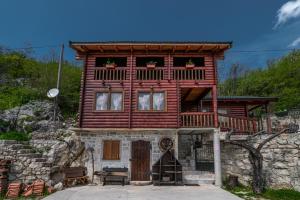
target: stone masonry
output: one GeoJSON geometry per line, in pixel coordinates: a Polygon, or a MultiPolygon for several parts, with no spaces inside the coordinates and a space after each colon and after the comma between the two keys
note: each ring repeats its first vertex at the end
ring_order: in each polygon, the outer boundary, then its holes
{"type": "MultiPolygon", "coordinates": [[[[9,173],[9,181],[20,181],[24,183],[29,183],[38,178],[45,180],[49,185],[53,185],[61,181],[63,177],[60,169],[78,150],[82,144],[80,140],[75,136],[74,132],[67,130],[62,131],[73,135],[66,136],[63,141],[52,139],[37,139],[26,141],[0,140],[0,159],[5,159],[12,160],[12,164],[11,169],[9,173]],[[68,147],[67,142],[69,145],[68,147]]],[[[73,165],[80,165],[82,164],[74,162],[73,165]]]]}
{"type": "MultiPolygon", "coordinates": [[[[263,165],[264,172],[266,176],[267,186],[274,188],[293,188],[300,191],[300,133],[295,133],[293,134],[283,134],[266,144],[262,150],[264,160],[263,165]]],[[[245,185],[249,185],[251,180],[251,165],[248,159],[248,153],[245,149],[235,146],[228,144],[223,143],[221,148],[222,152],[221,159],[222,157],[222,164],[223,178],[230,174],[237,175],[241,183],[245,185]]],[[[260,143],[260,141],[264,138],[258,137],[253,141],[255,144],[260,143]]]]}
{"type": "MultiPolygon", "coordinates": [[[[171,137],[175,143],[176,130],[167,130],[161,131],[157,130],[153,131],[147,130],[136,131],[132,130],[128,131],[108,131],[102,130],[104,131],[99,131],[91,133],[80,133],[81,140],[86,144],[86,148],[93,147],[95,151],[94,152],[94,156],[95,170],[102,170],[103,167],[118,167],[122,168],[124,167],[128,168],[129,172],[129,178],[130,174],[131,165],[130,167],[131,147],[131,141],[140,140],[151,141],[150,166],[151,166],[160,158],[161,154],[159,147],[159,141],[161,137],[166,136],[171,137]],[[120,140],[120,160],[114,161],[102,160],[103,148],[103,140],[120,140]]],[[[85,165],[88,169],[88,174],[91,175],[92,173],[92,162],[89,154],[85,161],[85,165]]]]}

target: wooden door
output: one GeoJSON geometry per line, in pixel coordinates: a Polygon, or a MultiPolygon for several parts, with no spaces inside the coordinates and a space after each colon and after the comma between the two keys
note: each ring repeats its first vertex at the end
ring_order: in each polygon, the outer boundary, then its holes
{"type": "Polygon", "coordinates": [[[131,156],[131,180],[134,181],[149,181],[150,179],[150,150],[151,152],[150,146],[150,142],[148,141],[144,141],[141,140],[137,141],[133,141],[132,143],[131,156]]]}

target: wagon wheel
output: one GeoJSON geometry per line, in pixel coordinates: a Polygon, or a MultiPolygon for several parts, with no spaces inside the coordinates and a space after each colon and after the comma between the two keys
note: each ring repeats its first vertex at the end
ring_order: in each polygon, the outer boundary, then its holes
{"type": "Polygon", "coordinates": [[[159,143],[159,147],[162,152],[164,152],[168,150],[172,149],[174,144],[172,139],[168,137],[164,137],[160,139],[159,143]]]}

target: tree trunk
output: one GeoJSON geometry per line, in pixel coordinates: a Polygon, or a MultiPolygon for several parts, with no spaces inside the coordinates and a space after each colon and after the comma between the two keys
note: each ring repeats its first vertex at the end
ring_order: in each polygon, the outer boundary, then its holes
{"type": "Polygon", "coordinates": [[[254,153],[250,152],[249,155],[249,159],[253,169],[252,186],[253,192],[256,194],[260,194],[264,191],[265,183],[265,179],[263,175],[263,158],[260,152],[258,151],[257,151],[254,153]]]}

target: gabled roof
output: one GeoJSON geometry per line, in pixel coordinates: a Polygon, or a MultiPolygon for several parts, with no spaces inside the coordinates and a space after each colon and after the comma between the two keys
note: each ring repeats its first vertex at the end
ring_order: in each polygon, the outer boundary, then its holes
{"type": "Polygon", "coordinates": [[[176,52],[177,51],[191,52],[210,51],[221,52],[231,48],[233,42],[219,42],[215,41],[211,42],[207,41],[101,41],[89,42],[70,41],[69,43],[70,47],[79,52],[97,51],[104,52],[108,52],[112,51],[116,52],[123,51],[170,51],[176,52]]]}

